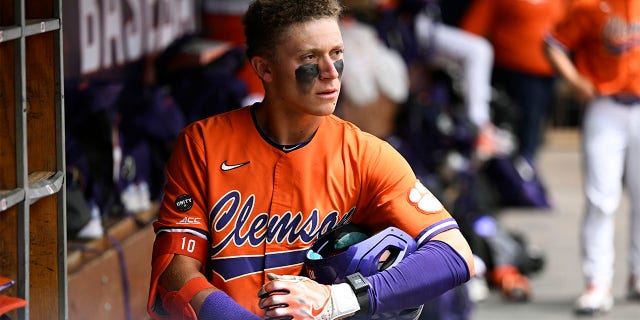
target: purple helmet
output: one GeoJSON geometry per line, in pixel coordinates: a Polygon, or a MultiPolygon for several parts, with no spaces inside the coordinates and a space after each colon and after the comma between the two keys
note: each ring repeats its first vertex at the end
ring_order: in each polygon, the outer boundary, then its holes
{"type": "MultiPolygon", "coordinates": [[[[304,270],[309,278],[323,284],[335,284],[345,282],[348,275],[359,272],[366,277],[384,270],[395,265],[412,252],[416,250],[416,242],[410,235],[395,227],[389,227],[373,235],[362,227],[352,224],[344,224],[322,235],[316,240],[307,253],[304,262],[304,270]]],[[[372,319],[417,319],[423,307],[419,306],[414,308],[399,311],[389,314],[375,315],[372,319]]]]}

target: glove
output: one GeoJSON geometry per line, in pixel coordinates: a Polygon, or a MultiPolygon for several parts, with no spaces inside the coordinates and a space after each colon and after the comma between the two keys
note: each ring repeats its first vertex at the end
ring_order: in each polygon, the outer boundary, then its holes
{"type": "Polygon", "coordinates": [[[300,276],[278,275],[270,273],[266,275],[270,281],[263,285],[258,294],[260,299],[259,307],[265,310],[264,319],[317,319],[326,320],[341,319],[355,314],[360,308],[355,294],[349,285],[345,283],[334,285],[322,285],[308,278],[300,276]]]}

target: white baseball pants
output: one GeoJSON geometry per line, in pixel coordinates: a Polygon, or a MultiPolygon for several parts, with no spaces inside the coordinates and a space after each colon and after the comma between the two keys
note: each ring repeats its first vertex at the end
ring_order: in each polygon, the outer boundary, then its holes
{"type": "Polygon", "coordinates": [[[431,63],[446,65],[452,63],[457,66],[460,72],[462,90],[466,103],[469,117],[476,125],[481,126],[490,121],[491,79],[494,55],[491,43],[485,38],[442,23],[434,22],[426,13],[418,13],[415,19],[416,38],[419,44],[423,49],[430,48],[433,56],[428,57],[431,63]]]}
{"type": "Polygon", "coordinates": [[[631,210],[629,260],[631,273],[640,277],[640,103],[633,105],[624,105],[609,97],[600,97],[590,102],[585,111],[583,127],[583,167],[586,208],[582,228],[583,272],[588,283],[606,288],[612,288],[614,270],[614,237],[615,213],[619,206],[623,192],[623,185],[625,181],[630,198],[631,210]]]}

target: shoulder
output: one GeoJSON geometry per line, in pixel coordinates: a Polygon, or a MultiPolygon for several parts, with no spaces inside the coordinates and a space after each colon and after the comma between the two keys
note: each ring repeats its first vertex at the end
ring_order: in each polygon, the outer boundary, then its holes
{"type": "Polygon", "coordinates": [[[367,132],[363,131],[357,126],[350,122],[333,115],[330,115],[323,124],[325,128],[324,132],[329,133],[341,133],[333,136],[337,138],[342,139],[344,144],[353,146],[366,147],[376,146],[388,144],[387,142],[367,132]]]}
{"type": "Polygon", "coordinates": [[[365,139],[382,140],[367,132],[361,130],[358,126],[351,122],[343,119],[335,115],[331,115],[326,118],[327,121],[324,122],[324,125],[333,129],[337,129],[347,134],[360,138],[365,139]]]}
{"type": "Polygon", "coordinates": [[[242,108],[215,115],[199,120],[192,122],[183,129],[183,134],[191,136],[202,136],[211,135],[221,131],[230,132],[230,130],[237,130],[241,128],[251,127],[247,125],[252,123],[251,115],[248,107],[244,107],[242,108]]]}
{"type": "Polygon", "coordinates": [[[386,141],[370,133],[363,131],[353,123],[333,115],[327,118],[324,125],[327,130],[323,130],[324,133],[330,135],[329,141],[324,141],[323,144],[328,145],[342,145],[343,151],[350,154],[364,166],[369,167],[387,167],[391,166],[399,169],[399,166],[407,163],[403,156],[390,144],[386,141]]]}
{"type": "Polygon", "coordinates": [[[607,21],[609,16],[621,13],[626,7],[624,1],[616,0],[573,0],[565,17],[565,22],[569,24],[576,24],[589,32],[601,27],[607,21]]]}
{"type": "Polygon", "coordinates": [[[602,6],[607,6],[608,1],[598,0],[574,0],[570,2],[570,7],[571,11],[575,12],[594,11],[594,10],[601,11],[602,6]]]}

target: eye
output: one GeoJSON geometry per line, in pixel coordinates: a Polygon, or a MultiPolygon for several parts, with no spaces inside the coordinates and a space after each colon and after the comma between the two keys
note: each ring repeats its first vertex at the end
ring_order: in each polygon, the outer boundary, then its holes
{"type": "Polygon", "coordinates": [[[311,54],[306,54],[308,55],[303,55],[302,57],[302,61],[305,62],[311,62],[315,60],[315,55],[311,54]]]}
{"type": "Polygon", "coordinates": [[[331,59],[335,61],[342,59],[342,56],[344,52],[342,49],[337,49],[339,50],[335,50],[331,51],[331,59]]]}

